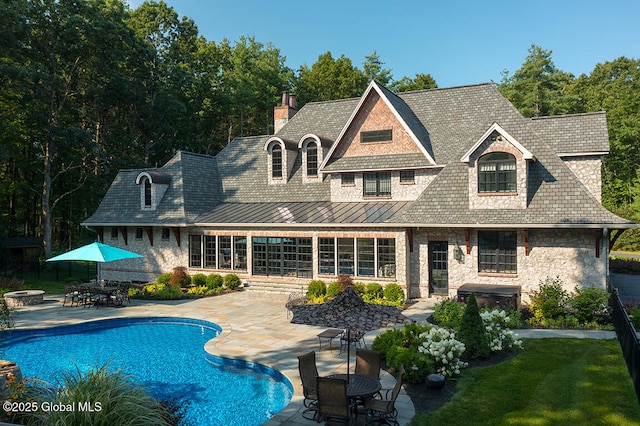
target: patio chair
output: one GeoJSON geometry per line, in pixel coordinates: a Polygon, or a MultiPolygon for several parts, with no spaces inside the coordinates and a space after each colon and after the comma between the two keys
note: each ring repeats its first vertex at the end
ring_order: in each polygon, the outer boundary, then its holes
{"type": "Polygon", "coordinates": [[[303,404],[306,408],[302,414],[304,418],[311,420],[317,418],[317,382],[318,372],[316,362],[316,355],[315,350],[304,355],[298,356],[299,364],[299,374],[302,382],[304,401],[303,399],[303,404]]]}
{"type": "Polygon", "coordinates": [[[379,380],[381,364],[381,352],[369,349],[357,348],[356,351],[356,359],[355,374],[367,376],[379,380]]]}
{"type": "Polygon", "coordinates": [[[351,425],[354,418],[354,408],[350,403],[350,399],[347,395],[347,385],[345,380],[335,378],[317,377],[318,417],[319,421],[330,422],[334,420],[341,420],[351,425]]]}
{"type": "Polygon", "coordinates": [[[365,333],[359,330],[350,329],[352,330],[347,329],[342,335],[340,340],[341,342],[341,346],[340,355],[345,350],[347,350],[349,345],[353,345],[357,348],[358,346],[366,348],[366,344],[364,338],[365,333]]]}
{"type": "Polygon", "coordinates": [[[399,425],[397,420],[398,412],[395,407],[395,403],[402,386],[402,379],[404,372],[404,368],[401,364],[394,388],[386,391],[382,399],[372,398],[367,400],[366,403],[365,408],[368,420],[367,424],[374,422],[382,422],[389,425],[399,425]]]}
{"type": "Polygon", "coordinates": [[[70,302],[70,306],[74,306],[74,303],[78,304],[78,299],[80,295],[80,290],[79,286],[75,285],[64,286],[64,294],[65,292],[63,303],[64,307],[68,300],[70,302]]]}

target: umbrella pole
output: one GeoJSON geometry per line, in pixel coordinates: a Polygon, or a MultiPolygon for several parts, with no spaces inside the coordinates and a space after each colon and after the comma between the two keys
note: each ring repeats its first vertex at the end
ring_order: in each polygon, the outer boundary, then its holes
{"type": "Polygon", "coordinates": [[[349,383],[350,367],[350,328],[347,328],[347,343],[348,347],[347,354],[347,383],[349,383]]]}

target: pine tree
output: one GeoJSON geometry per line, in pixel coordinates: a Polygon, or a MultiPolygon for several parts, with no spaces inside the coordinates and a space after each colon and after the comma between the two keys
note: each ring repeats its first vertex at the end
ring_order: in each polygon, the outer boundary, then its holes
{"type": "Polygon", "coordinates": [[[477,304],[475,295],[472,293],[468,298],[465,309],[462,316],[460,330],[457,336],[458,340],[465,344],[466,349],[463,358],[468,359],[485,358],[489,356],[490,350],[485,331],[484,326],[477,304]]]}

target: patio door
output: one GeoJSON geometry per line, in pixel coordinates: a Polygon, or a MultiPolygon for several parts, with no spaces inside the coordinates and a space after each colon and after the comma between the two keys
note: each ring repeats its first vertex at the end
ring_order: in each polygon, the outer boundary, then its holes
{"type": "Polygon", "coordinates": [[[448,294],[448,241],[429,241],[429,290],[430,294],[448,294]]]}

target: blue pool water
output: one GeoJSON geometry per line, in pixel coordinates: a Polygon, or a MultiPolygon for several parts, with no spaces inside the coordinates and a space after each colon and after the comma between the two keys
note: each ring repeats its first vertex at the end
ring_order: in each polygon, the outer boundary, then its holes
{"type": "Polygon", "coordinates": [[[218,325],[205,321],[177,318],[136,318],[98,321],[79,325],[36,330],[11,331],[7,333],[4,342],[4,357],[17,363],[25,377],[37,377],[53,384],[60,371],[86,370],[108,364],[110,369],[122,368],[155,397],[163,399],[183,399],[189,402],[185,422],[194,425],[259,425],[283,409],[291,399],[293,391],[291,383],[277,371],[262,365],[212,356],[204,350],[204,344],[222,331],[218,325]]]}

